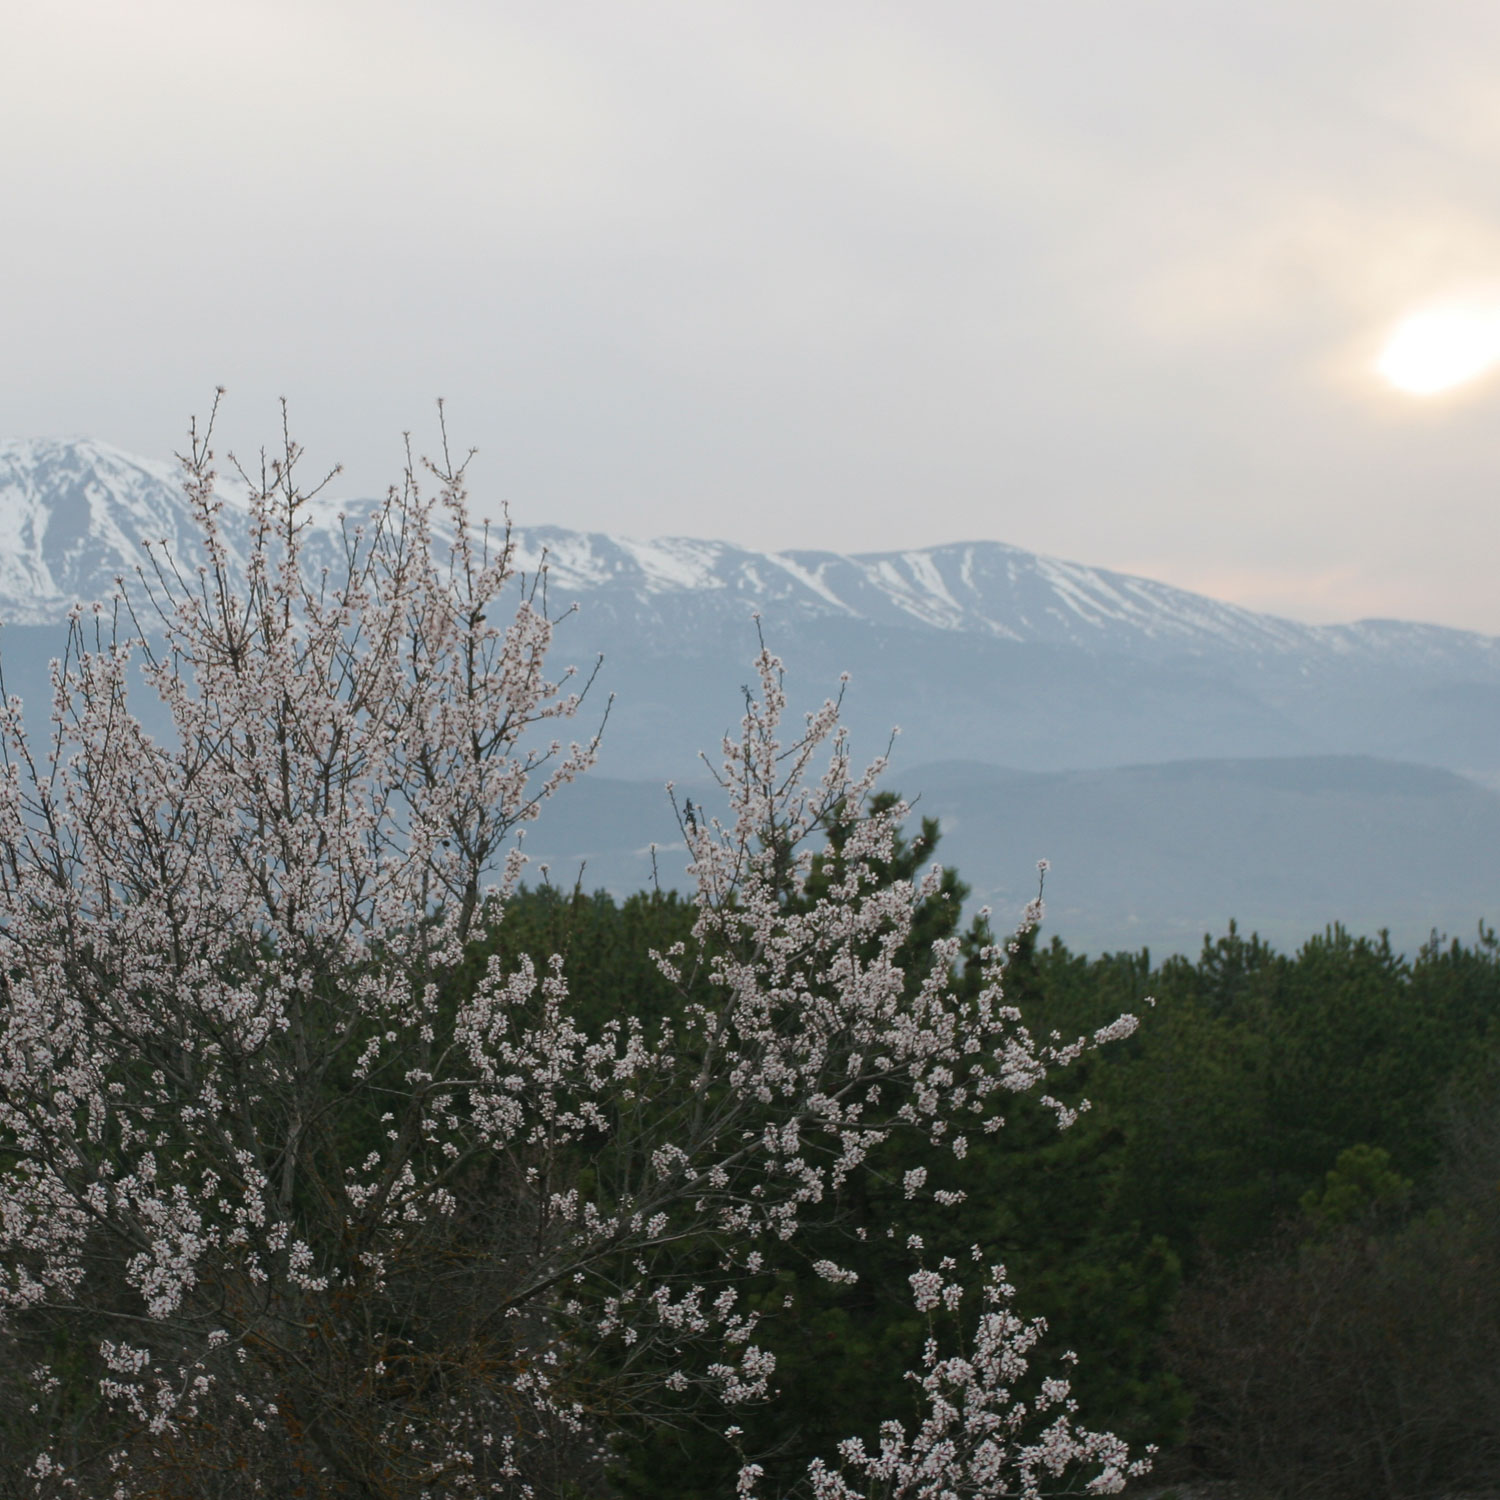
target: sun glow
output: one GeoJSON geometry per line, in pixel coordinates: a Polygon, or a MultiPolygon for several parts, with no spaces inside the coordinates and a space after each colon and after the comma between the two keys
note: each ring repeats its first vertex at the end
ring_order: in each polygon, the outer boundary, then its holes
{"type": "Polygon", "coordinates": [[[1392,385],[1412,396],[1431,396],[1473,380],[1500,363],[1500,311],[1495,308],[1449,307],[1413,314],[1396,327],[1375,367],[1392,385]]]}

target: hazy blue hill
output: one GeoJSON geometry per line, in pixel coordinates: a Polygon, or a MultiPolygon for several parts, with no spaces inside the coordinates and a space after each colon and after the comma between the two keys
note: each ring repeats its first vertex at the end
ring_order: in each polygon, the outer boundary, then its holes
{"type": "MultiPolygon", "coordinates": [[[[1201,660],[1159,661],[1065,646],[933,635],[846,621],[791,625],[773,618],[764,622],[769,644],[787,661],[791,703],[812,706],[837,689],[840,671],[850,672],[844,716],[863,754],[882,751],[893,727],[900,726],[900,754],[907,763],[965,754],[1020,767],[1099,766],[1172,755],[1283,754],[1322,748],[1292,710],[1267,703],[1201,660]]],[[[736,631],[688,637],[696,648],[671,657],[607,651],[600,687],[617,692],[606,756],[608,769],[623,775],[682,773],[682,750],[717,750],[719,738],[738,721],[737,685],[748,678],[756,638],[748,625],[736,631]]],[[[574,630],[583,635],[586,620],[564,631],[559,648],[566,656],[574,630]]]]}
{"type": "MultiPolygon", "coordinates": [[[[864,754],[878,753],[897,724],[901,757],[906,763],[962,757],[1027,769],[1086,768],[1178,759],[1361,754],[1438,766],[1500,785],[1500,683],[1488,681],[1477,662],[1446,667],[1475,674],[1443,678],[1436,667],[1395,654],[1386,662],[1259,663],[1215,655],[1161,657],[832,620],[811,623],[768,615],[762,623],[769,643],[787,662],[792,704],[811,706],[836,689],[840,671],[850,672],[845,718],[864,754]]],[[[684,628],[667,638],[677,649],[636,636],[625,621],[603,631],[587,604],[584,615],[559,630],[558,653],[585,663],[584,642],[603,644],[605,662],[598,687],[617,693],[603,768],[622,776],[690,774],[691,752],[713,749],[739,716],[737,685],[747,680],[756,639],[751,623],[684,628]]]]}
{"type": "MultiPolygon", "coordinates": [[[[1288,947],[1335,920],[1370,933],[1387,926],[1398,944],[1412,950],[1435,928],[1467,936],[1500,909],[1500,796],[1450,772],[1363,757],[1311,757],[1187,761],[1110,769],[1041,773],[954,760],[894,771],[889,783],[918,800],[918,812],[938,817],[945,831],[940,852],[1008,922],[1035,891],[1036,860],[1048,857],[1048,927],[1079,949],[1135,947],[1196,952],[1205,931],[1220,931],[1231,917],[1288,947]]],[[[656,840],[662,883],[680,885],[684,855],[662,784],[595,777],[565,791],[528,840],[534,856],[551,860],[553,881],[570,885],[585,860],[584,886],[629,891],[650,879],[649,843],[656,840]]],[[[678,793],[714,803],[709,784],[679,782],[678,793]]]]}
{"type": "Polygon", "coordinates": [[[914,767],[909,780],[923,789],[922,808],[945,822],[945,852],[999,908],[1026,892],[1026,873],[995,866],[1034,852],[1052,859],[1048,911],[1055,931],[1093,948],[1138,942],[1189,949],[1232,917],[1287,946],[1334,920],[1366,932],[1389,926],[1401,946],[1414,947],[1435,927],[1470,934],[1478,920],[1500,911],[1500,796],[1449,772],[1362,757],[1208,760],[1040,775],[969,766],[914,767]]]}

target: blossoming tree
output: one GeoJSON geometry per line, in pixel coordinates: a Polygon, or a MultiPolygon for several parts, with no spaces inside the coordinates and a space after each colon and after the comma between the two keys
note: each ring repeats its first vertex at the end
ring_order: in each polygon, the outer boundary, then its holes
{"type": "MultiPolygon", "coordinates": [[[[978,993],[954,985],[956,942],[905,966],[914,913],[942,879],[879,880],[905,809],[870,802],[881,764],[857,772],[830,701],[787,734],[779,663],[763,648],[739,737],[724,744],[721,817],[684,813],[698,915],[691,939],[656,957],[683,1000],[669,1020],[581,1024],[558,956],[496,953],[475,977],[464,961],[522,876],[519,832],[592,759],[593,745],[553,737],[581,704],[571,671],[549,679],[545,575],[520,576],[510,538],[470,524],[461,465],[444,458],[343,531],[337,556],[320,555],[293,444],[263,470],[245,507],[226,505],[215,489],[208,427],[183,460],[205,560],[194,568],[156,548],[113,605],[76,612],[42,744],[7,697],[0,725],[0,1420],[10,1482],[40,1496],[436,1496],[604,1493],[618,1424],[693,1410],[736,1442],[735,1407],[775,1399],[775,1365],[756,1332],[778,1310],[766,1280],[888,1139],[963,1155],[969,1136],[1001,1127],[1003,1101],[1134,1022],[1067,1044],[1030,1036],[1000,991],[1005,950],[989,949],[978,993]],[[839,828],[838,876],[801,898],[831,828],[839,828]],[[172,732],[153,738],[131,706],[143,691],[160,700],[172,732]]],[[[1027,1374],[1039,1328],[1016,1317],[1003,1271],[983,1249],[928,1267],[913,1237],[912,1297],[934,1332],[912,1362],[922,1421],[872,1423],[807,1472],[805,1491],[820,1498],[1039,1494],[1062,1475],[1115,1491],[1130,1468],[1122,1443],[1076,1425],[1065,1379],[1027,1374]]],[[[762,1470],[744,1453],[738,1492],[754,1496],[762,1470]]],[[[826,1258],[815,1270],[834,1283],[855,1273],[826,1258]]],[[[907,1197],[929,1196],[919,1167],[906,1173],[907,1197]]]]}

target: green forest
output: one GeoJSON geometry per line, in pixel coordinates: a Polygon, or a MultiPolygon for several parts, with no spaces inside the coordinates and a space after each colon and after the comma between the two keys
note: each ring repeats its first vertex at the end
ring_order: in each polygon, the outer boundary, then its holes
{"type": "MultiPolygon", "coordinates": [[[[1058,1093],[1081,1113],[1061,1130],[1054,1111],[1023,1095],[1007,1110],[1007,1127],[946,1162],[941,1187],[967,1194],[960,1211],[902,1201],[904,1162],[896,1145],[845,1208],[848,1225],[918,1222],[929,1256],[963,1255],[976,1240],[1013,1275],[1024,1314],[1046,1318],[1051,1352],[1078,1351],[1073,1390],[1087,1419],[1158,1450],[1151,1487],[1212,1477],[1275,1497],[1428,1495],[1489,1482],[1500,1451],[1500,941],[1487,927],[1468,940],[1438,938],[1408,958],[1382,937],[1329,929],[1284,954],[1231,925],[1196,957],[1072,953],[1061,936],[1026,938],[1011,957],[1006,994],[1035,1033],[1086,1034],[1127,1010],[1145,1014],[1138,1032],[1076,1062],[1058,1093]]],[[[908,1256],[851,1228],[835,1249],[860,1275],[855,1286],[830,1285],[811,1272],[823,1241],[802,1246],[806,1275],[786,1273],[758,1294],[795,1310],[769,1327],[783,1400],[743,1417],[745,1450],[762,1456],[772,1494],[791,1489],[812,1457],[906,1402],[901,1376],[924,1332],[907,1292],[908,1256]]],[[[575,995],[596,1025],[622,1013],[660,1021],[679,1000],[649,958],[688,933],[695,909],[670,892],[612,896],[546,887],[521,892],[479,952],[563,952],[575,995]]],[[[660,1422],[633,1435],[617,1479],[623,1494],[701,1500],[732,1493],[736,1459],[709,1430],[660,1422]]],[[[960,931],[965,887],[950,871],[913,949],[960,931]]],[[[928,861],[939,830],[931,821],[899,851],[893,879],[928,861]]],[[[961,930],[966,955],[995,941],[983,918],[961,930]]]]}
{"type": "MultiPolygon", "coordinates": [[[[920,1138],[894,1132],[776,1267],[743,1286],[747,1308],[766,1313],[759,1340],[775,1357],[774,1397],[736,1409],[737,1443],[725,1443],[722,1408],[684,1403],[597,1408],[608,1460],[587,1479],[568,1467],[544,1493],[571,1500],[607,1493],[633,1500],[722,1500],[747,1457],[762,1466],[764,1495],[807,1495],[808,1465],[854,1435],[878,1443],[880,1418],[920,1422],[920,1395],[907,1374],[934,1325],[912,1308],[912,1234],[926,1266],[982,1256],[1007,1268],[1021,1317],[1046,1320],[1039,1365],[1066,1370],[1083,1419],[1155,1454],[1153,1474],[1131,1486],[1161,1495],[1203,1480],[1233,1481],[1244,1500],[1358,1500],[1431,1496],[1490,1488],[1500,1453],[1500,942],[1486,927],[1469,940],[1437,939],[1406,957],[1384,939],[1331,928],[1285,954],[1232,926],[1194,957],[1072,953],[1062,937],[1032,931],[1012,947],[1004,992],[1030,1033],[1070,1041],[1131,1012],[1144,1017],[1135,1034],[1086,1052],[1050,1085],[1056,1100],[1017,1093],[1005,1106],[1005,1128],[970,1140],[965,1152],[929,1152],[920,1138]],[[815,1269],[832,1261],[858,1275],[831,1283],[815,1269]]],[[[692,985],[667,980],[655,958],[688,939],[699,909],[670,891],[614,896],[546,885],[514,892],[446,980],[449,1009],[495,960],[508,969],[536,954],[560,954],[581,1034],[600,1035],[625,1017],[660,1035],[696,1000],[692,985]]],[[[93,1436],[113,1430],[98,1397],[97,1340],[119,1321],[102,1306],[67,1320],[40,1307],[13,1326],[14,1357],[0,1373],[0,1476],[42,1429],[87,1458],[93,1436]],[[56,1372],[43,1404],[30,1404],[23,1373],[45,1358],[56,1372]]],[[[944,939],[958,939],[958,984],[977,988],[996,939],[983,916],[965,920],[966,887],[952,870],[921,906],[900,961],[913,988],[944,939]]],[[[188,1497],[239,1494],[233,1467],[212,1486],[187,1440],[162,1471],[186,1474],[143,1493],[188,1497]]],[[[939,828],[929,820],[898,844],[880,878],[905,881],[930,863],[939,828]]],[[[631,1353],[619,1342],[586,1350],[577,1388],[608,1393],[631,1353]]],[[[812,906],[839,875],[839,828],[807,881],[783,899],[812,906]]],[[[677,1271],[713,1282],[720,1251],[689,1235],[677,1271]]],[[[476,1175],[465,1190],[507,1205],[504,1177],[476,1175]]],[[[598,1158],[565,1159],[587,1193],[598,1158]]],[[[403,1315],[442,1320],[407,1287],[403,1315]]],[[[651,1097],[642,1108],[671,1120],[681,1099],[651,1097]]],[[[357,1494],[336,1478],[293,1493],[357,1494]]],[[[358,1115],[353,1143],[363,1150],[377,1127],[358,1115]]],[[[444,1240],[433,1263],[436,1292],[449,1274],[444,1240]]]]}

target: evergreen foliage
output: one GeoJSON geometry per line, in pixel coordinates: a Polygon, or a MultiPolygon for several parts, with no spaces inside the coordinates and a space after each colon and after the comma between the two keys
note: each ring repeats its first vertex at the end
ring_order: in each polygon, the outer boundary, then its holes
{"type": "MultiPolygon", "coordinates": [[[[879,1158],[877,1174],[848,1187],[847,1224],[917,1224],[934,1259],[980,1241],[1015,1273],[1025,1314],[1046,1317],[1050,1349],[1092,1351],[1073,1381],[1082,1405],[1127,1439],[1175,1450],[1172,1463],[1296,1490],[1290,1464],[1269,1465],[1276,1425],[1305,1410],[1276,1388],[1275,1361],[1315,1290],[1351,1276],[1352,1234],[1363,1244],[1364,1288],[1351,1291],[1342,1326],[1347,1358],[1383,1362],[1404,1385],[1440,1372],[1445,1348],[1477,1361],[1491,1346],[1471,1325],[1486,1277],[1500,1286],[1500,1249],[1492,1204],[1500,1151],[1476,1143],[1500,1093],[1500,945],[1488,928],[1470,942],[1433,940],[1411,959],[1336,926],[1285,955],[1232,925],[1191,960],[1176,956],[1154,965],[1148,951],[1084,957],[1058,939],[1024,941],[1011,959],[1006,992],[1035,1033],[1081,1034],[1156,1000],[1136,1035],[1074,1063],[1059,1094],[1091,1105],[1062,1133],[1052,1112],[1026,1096],[1011,1101],[1006,1129],[945,1164],[941,1187],[968,1193],[959,1234],[950,1217],[901,1200],[905,1161],[894,1145],[879,1158]],[[1246,1326],[1225,1312],[1258,1301],[1257,1407],[1225,1424],[1223,1386],[1248,1355],[1246,1326]],[[1431,1321],[1395,1355],[1367,1346],[1381,1317],[1405,1297],[1431,1321]],[[1245,1424],[1265,1428],[1252,1451],[1242,1441],[1245,1424]]],[[[828,1242],[861,1279],[847,1288],[788,1271],[761,1295],[793,1298],[797,1314],[771,1339],[784,1401],[744,1420],[772,1480],[786,1486],[836,1434],[859,1431],[869,1412],[902,1410],[902,1351],[918,1333],[896,1247],[832,1229],[805,1245],[808,1266],[828,1242]]],[[[679,939],[691,924],[691,910],[671,894],[643,893],[624,899],[547,887],[522,892],[488,941],[498,947],[558,949],[597,1021],[619,1013],[662,1017],[674,1002],[641,954],[679,939]]],[[[659,1426],[639,1435],[617,1480],[626,1495],[708,1500],[733,1486],[733,1467],[706,1432],[659,1426]]],[[[1408,1441],[1428,1482],[1471,1465],[1457,1454],[1500,1439],[1500,1391],[1493,1382],[1464,1396],[1464,1444],[1439,1422],[1408,1441]]],[[[958,935],[969,958],[990,939],[982,920],[960,929],[964,884],[952,873],[920,914],[921,943],[958,935]]],[[[1303,1464],[1329,1495],[1366,1493],[1367,1464],[1303,1464]]],[[[888,875],[906,879],[937,843],[933,821],[899,845],[888,875]]],[[[1302,1378],[1328,1381],[1324,1348],[1302,1378]]]]}

